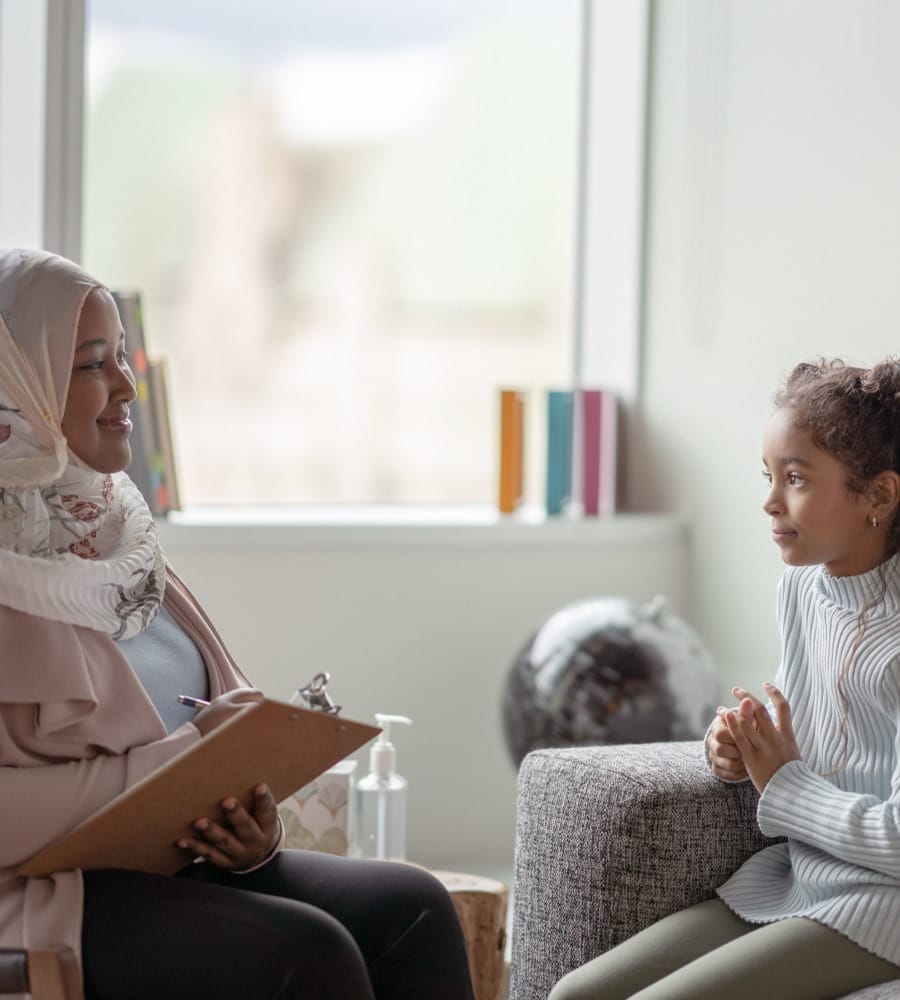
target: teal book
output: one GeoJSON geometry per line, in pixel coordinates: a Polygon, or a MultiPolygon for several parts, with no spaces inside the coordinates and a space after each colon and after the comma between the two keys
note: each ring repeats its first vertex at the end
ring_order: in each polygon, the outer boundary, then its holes
{"type": "Polygon", "coordinates": [[[573,391],[547,390],[547,456],[546,479],[546,512],[548,516],[561,515],[571,498],[572,480],[572,436],[573,414],[573,391]]]}

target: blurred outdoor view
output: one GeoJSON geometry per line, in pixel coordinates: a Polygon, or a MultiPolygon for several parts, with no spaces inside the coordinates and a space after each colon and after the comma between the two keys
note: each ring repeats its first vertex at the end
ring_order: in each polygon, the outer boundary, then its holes
{"type": "MultiPolygon", "coordinates": [[[[88,85],[85,144],[84,266],[111,287],[142,292],[149,353],[167,358],[178,465],[185,505],[240,504],[486,503],[496,499],[499,386],[518,386],[538,391],[570,382],[579,34],[576,0],[294,0],[153,0],[90,0],[88,7],[88,85]]],[[[529,493],[540,496],[544,456],[529,453],[529,493]]],[[[537,428],[543,399],[533,396],[529,419],[537,428]]]]}

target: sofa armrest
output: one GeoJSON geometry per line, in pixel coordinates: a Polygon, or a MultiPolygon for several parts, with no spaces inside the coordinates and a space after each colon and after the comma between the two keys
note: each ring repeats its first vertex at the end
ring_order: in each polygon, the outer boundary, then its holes
{"type": "Polygon", "coordinates": [[[750,855],[769,843],[758,830],[755,817],[757,795],[749,782],[737,785],[722,784],[709,773],[701,741],[538,750],[527,755],[519,770],[510,1000],[543,1000],[561,976],[667,914],[713,896],[716,888],[750,855]]]}

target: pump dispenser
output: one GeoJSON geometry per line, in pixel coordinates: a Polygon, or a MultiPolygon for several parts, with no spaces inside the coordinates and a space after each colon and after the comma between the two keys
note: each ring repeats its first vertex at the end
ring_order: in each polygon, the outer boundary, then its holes
{"type": "Polygon", "coordinates": [[[390,739],[390,725],[396,723],[411,725],[413,721],[405,716],[375,713],[376,722],[382,729],[370,751],[370,773],[357,784],[357,821],[359,853],[361,857],[385,860],[406,860],[406,800],[407,780],[396,773],[396,750],[390,739]]]}

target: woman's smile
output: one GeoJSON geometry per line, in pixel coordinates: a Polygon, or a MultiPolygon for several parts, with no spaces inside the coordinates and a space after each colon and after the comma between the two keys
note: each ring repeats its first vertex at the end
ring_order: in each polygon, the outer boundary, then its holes
{"type": "Polygon", "coordinates": [[[97,423],[101,428],[121,433],[130,433],[133,427],[129,412],[127,409],[124,413],[120,413],[110,417],[98,418],[97,423]]]}

